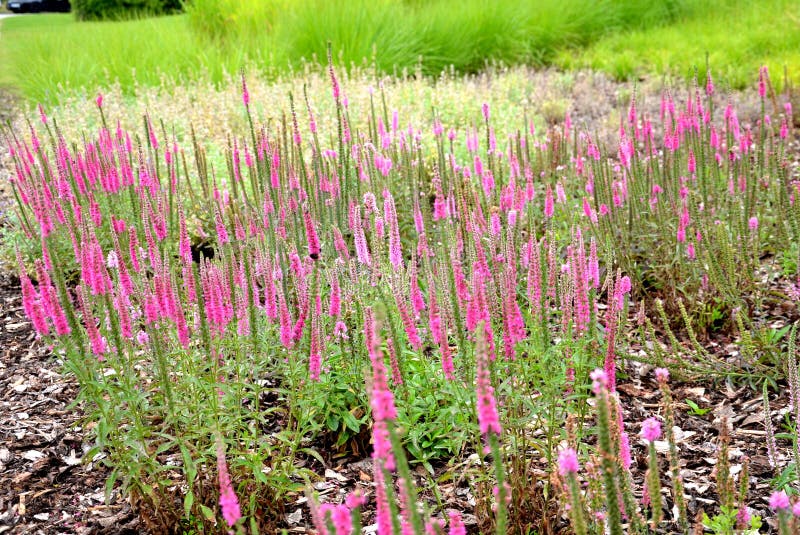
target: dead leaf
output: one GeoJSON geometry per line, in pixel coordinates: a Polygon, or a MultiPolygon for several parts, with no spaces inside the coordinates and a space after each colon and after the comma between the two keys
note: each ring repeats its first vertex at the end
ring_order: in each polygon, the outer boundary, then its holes
{"type": "Polygon", "coordinates": [[[45,454],[37,450],[28,450],[23,452],[21,456],[26,460],[35,462],[45,456],[45,454]]]}
{"type": "Polygon", "coordinates": [[[331,469],[325,469],[324,477],[328,479],[334,479],[339,482],[345,483],[349,481],[348,479],[337,472],[331,469]]]}
{"type": "Polygon", "coordinates": [[[303,518],[303,512],[301,508],[297,508],[293,513],[289,513],[285,515],[286,520],[288,524],[293,525],[299,524],[303,518]]]}

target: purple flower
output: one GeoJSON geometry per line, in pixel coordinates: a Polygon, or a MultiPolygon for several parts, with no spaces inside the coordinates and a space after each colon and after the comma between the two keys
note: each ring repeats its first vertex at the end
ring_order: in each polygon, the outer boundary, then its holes
{"type": "Polygon", "coordinates": [[[549,185],[546,192],[544,211],[544,215],[549,219],[554,215],[554,202],[552,189],[549,185]]]}

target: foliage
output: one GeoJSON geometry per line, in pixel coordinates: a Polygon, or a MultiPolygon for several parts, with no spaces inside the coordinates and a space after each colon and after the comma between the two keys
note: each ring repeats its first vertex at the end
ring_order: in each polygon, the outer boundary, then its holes
{"type": "Polygon", "coordinates": [[[144,15],[158,15],[177,12],[181,9],[180,0],[72,0],[71,6],[78,20],[113,20],[138,17],[144,15]]]}

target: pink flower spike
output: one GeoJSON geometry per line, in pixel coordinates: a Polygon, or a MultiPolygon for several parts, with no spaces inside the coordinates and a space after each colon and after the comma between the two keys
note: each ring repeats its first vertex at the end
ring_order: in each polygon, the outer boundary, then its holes
{"type": "Polygon", "coordinates": [[[758,230],[759,225],[759,221],[757,217],[754,216],[748,219],[748,226],[751,231],[755,231],[758,230]]]}
{"type": "Polygon", "coordinates": [[[548,186],[546,192],[544,211],[544,215],[549,219],[554,215],[554,201],[552,189],[550,186],[548,186]]]}
{"type": "Polygon", "coordinates": [[[136,340],[139,345],[146,345],[149,341],[149,335],[143,330],[139,330],[136,336],[136,340]]]}
{"type": "Polygon", "coordinates": [[[602,368],[598,368],[590,373],[590,378],[593,382],[592,385],[592,389],[595,394],[599,394],[601,390],[608,388],[608,375],[602,368]]]}
{"type": "Polygon", "coordinates": [[[345,500],[345,504],[348,508],[353,509],[360,507],[366,504],[367,500],[365,496],[363,495],[359,489],[355,490],[347,495],[345,500]]]}
{"type": "Polygon", "coordinates": [[[486,435],[491,432],[498,434],[502,433],[496,402],[490,376],[489,363],[490,359],[486,328],[482,321],[477,327],[477,343],[475,351],[477,377],[476,382],[478,420],[481,434],[486,435]]]}
{"type": "Polygon", "coordinates": [[[242,80],[242,95],[244,106],[249,109],[250,97],[249,92],[247,86],[245,76],[243,71],[241,76],[242,80]]]}
{"type": "Polygon", "coordinates": [[[559,474],[563,477],[576,473],[580,470],[580,466],[578,460],[575,450],[571,448],[566,448],[559,453],[558,458],[558,468],[559,474]]]}
{"type": "Polygon", "coordinates": [[[303,215],[305,224],[308,249],[308,253],[310,258],[316,261],[319,257],[321,251],[319,239],[313,221],[309,212],[305,211],[303,215]]]}
{"type": "Polygon", "coordinates": [[[709,69],[707,73],[706,88],[706,92],[707,96],[711,96],[714,92],[714,86],[710,70],[709,69]]]}
{"type": "Polygon", "coordinates": [[[217,445],[217,453],[218,475],[220,494],[220,507],[222,511],[222,515],[229,527],[233,527],[241,518],[241,513],[238,500],[231,483],[227,465],[225,458],[224,447],[220,439],[217,445]]]}
{"type": "Polygon", "coordinates": [[[737,524],[740,526],[745,526],[749,525],[751,518],[750,512],[747,506],[742,505],[738,511],[736,516],[737,520],[737,524]]]}
{"type": "Polygon", "coordinates": [[[655,368],[655,375],[656,379],[660,384],[664,384],[668,382],[670,375],[668,369],[664,368],[655,368]]]}
{"type": "Polygon", "coordinates": [[[790,505],[790,501],[788,496],[784,490],[773,492],[769,499],[769,507],[774,511],[781,511],[789,509],[790,505]]]}
{"type": "Polygon", "coordinates": [[[651,417],[642,422],[641,435],[643,439],[647,441],[648,443],[652,443],[659,439],[661,435],[661,424],[658,419],[651,417]]]}
{"type": "Polygon", "coordinates": [[[448,535],[466,535],[466,528],[458,511],[452,510],[448,512],[450,524],[449,528],[448,535]]]}

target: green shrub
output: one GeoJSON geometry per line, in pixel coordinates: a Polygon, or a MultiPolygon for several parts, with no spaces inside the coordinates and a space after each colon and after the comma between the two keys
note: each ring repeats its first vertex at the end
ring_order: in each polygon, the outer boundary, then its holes
{"type": "Polygon", "coordinates": [[[180,0],[73,0],[72,5],[76,17],[80,20],[100,20],[133,18],[145,15],[157,15],[181,11],[182,5],[180,0]]]}

